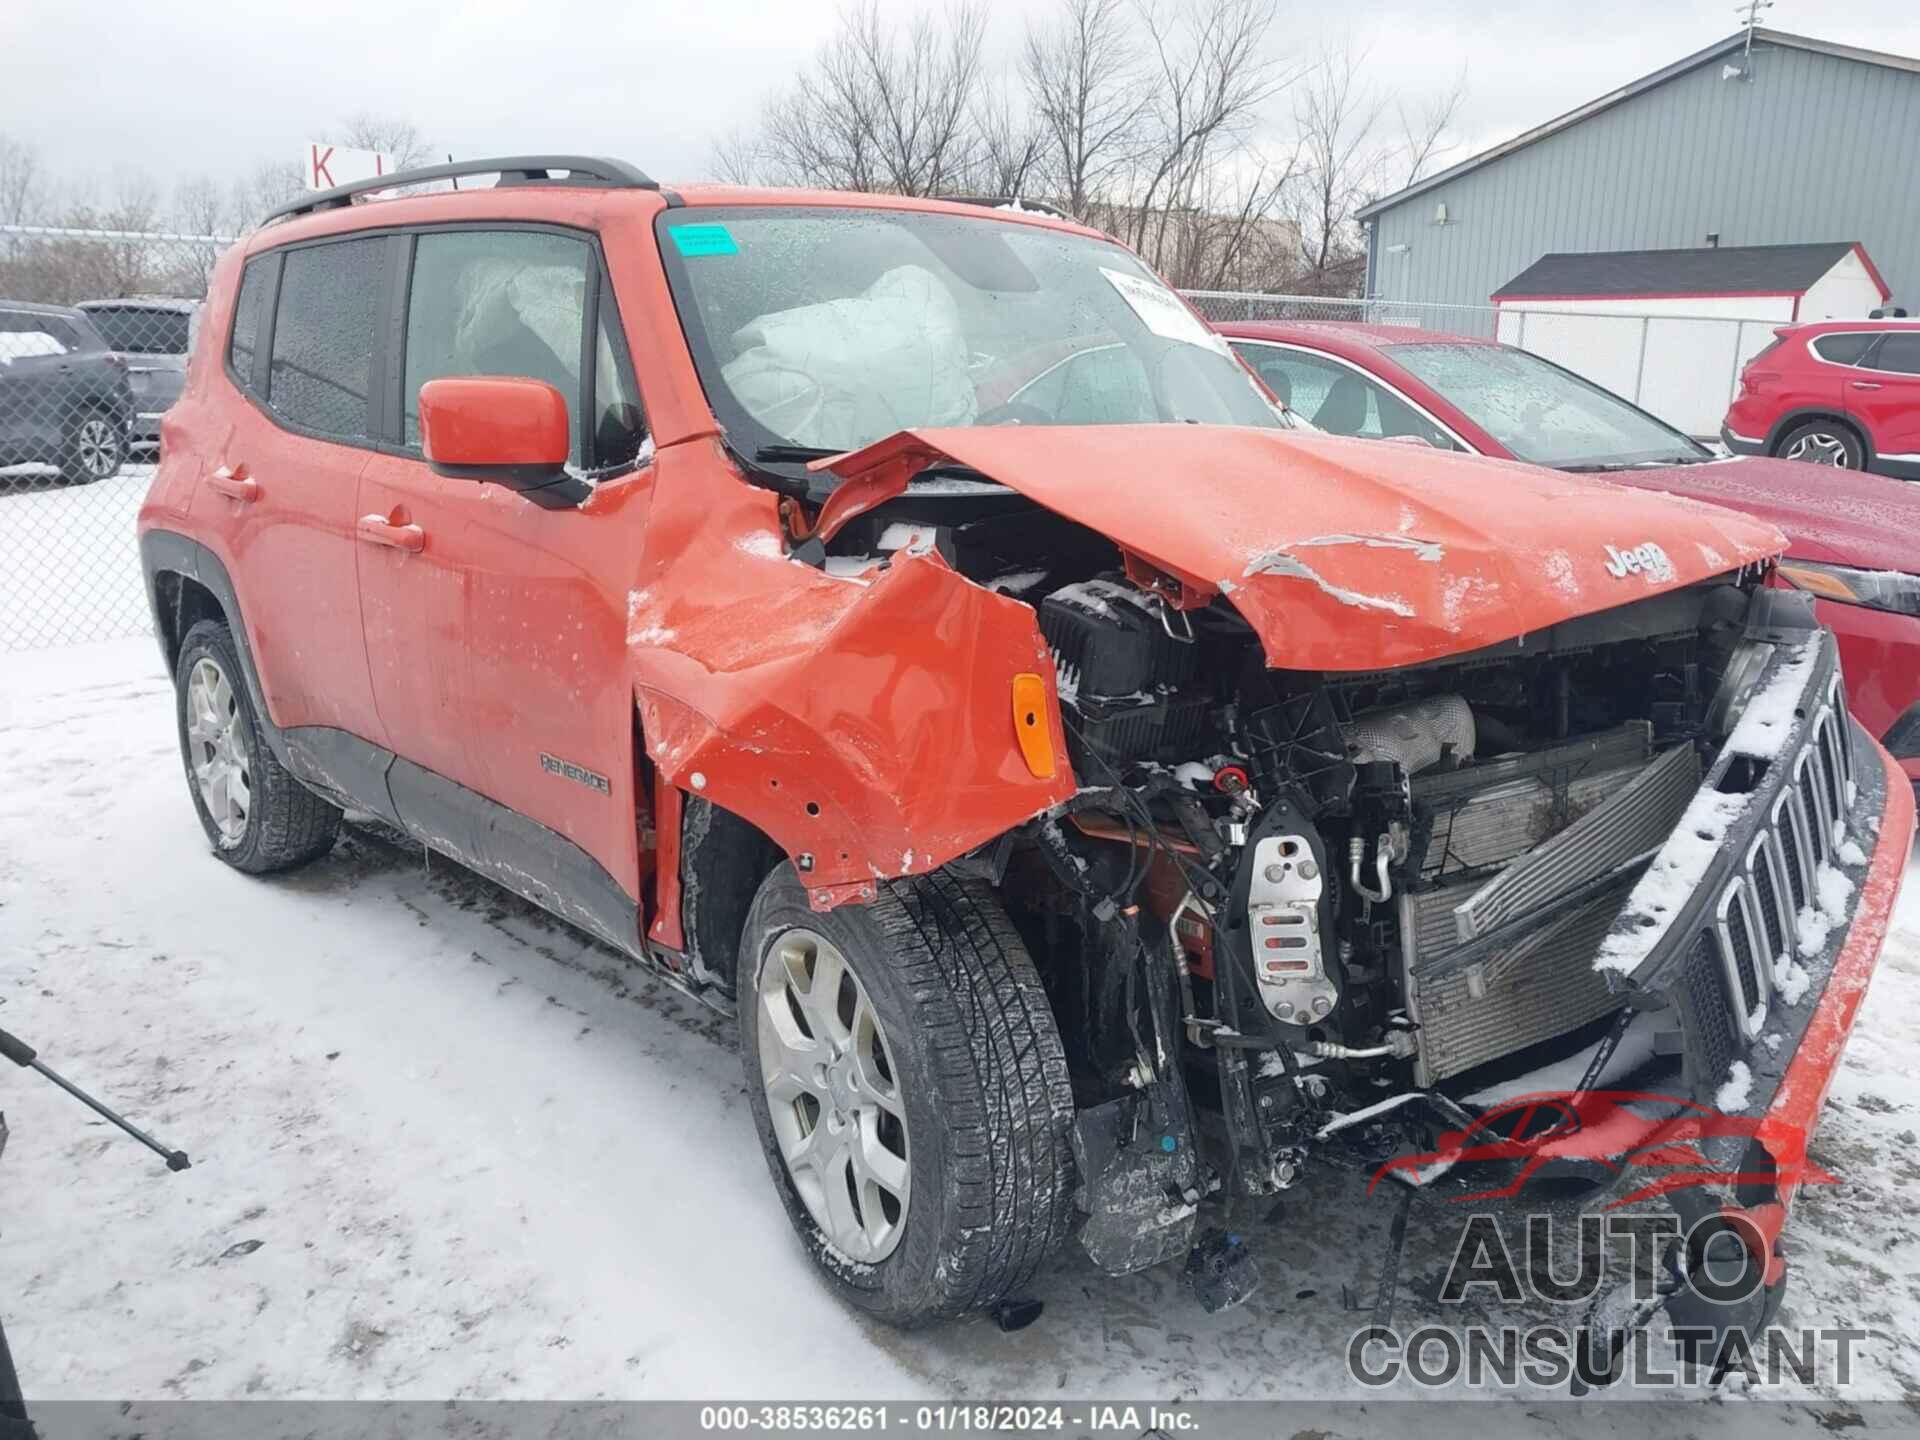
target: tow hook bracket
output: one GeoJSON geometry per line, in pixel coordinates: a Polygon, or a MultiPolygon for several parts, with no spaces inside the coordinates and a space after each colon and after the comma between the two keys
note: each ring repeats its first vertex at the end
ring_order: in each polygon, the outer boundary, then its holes
{"type": "Polygon", "coordinates": [[[1210,1314],[1242,1304],[1259,1289],[1262,1277],[1250,1251],[1239,1234],[1216,1229],[1207,1232],[1189,1253],[1183,1276],[1204,1311],[1210,1314]]]}

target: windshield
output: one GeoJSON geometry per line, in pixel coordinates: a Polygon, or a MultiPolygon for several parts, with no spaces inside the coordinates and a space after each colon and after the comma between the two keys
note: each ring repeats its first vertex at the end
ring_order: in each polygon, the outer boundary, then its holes
{"type": "Polygon", "coordinates": [[[1566,469],[1628,468],[1636,465],[1690,463],[1710,458],[1710,453],[1689,438],[1605,390],[1530,353],[1504,346],[1440,343],[1389,345],[1385,353],[1463,412],[1519,460],[1566,469]]]}
{"type": "Polygon", "coordinates": [[[98,307],[85,312],[105,340],[108,348],[122,352],[146,354],[184,355],[188,352],[190,315],[183,311],[144,307],[98,307]]]}
{"type": "Polygon", "coordinates": [[[669,209],[660,218],[661,248],[681,319],[710,403],[737,446],[750,455],[784,446],[832,453],[855,449],[908,427],[1177,422],[1283,427],[1289,423],[1212,331],[1126,250],[1092,238],[989,218],[877,209],[794,207],[669,209]]]}

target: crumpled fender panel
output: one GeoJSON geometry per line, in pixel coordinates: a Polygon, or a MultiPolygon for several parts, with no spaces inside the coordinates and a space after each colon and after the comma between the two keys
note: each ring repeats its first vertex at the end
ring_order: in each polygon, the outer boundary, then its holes
{"type": "Polygon", "coordinates": [[[845,480],[820,517],[822,534],[897,493],[914,471],[942,460],[960,463],[1097,532],[1183,583],[1198,603],[1223,593],[1260,635],[1271,667],[1336,671],[1370,670],[1445,659],[1770,559],[1785,549],[1784,537],[1771,525],[1710,505],[1515,463],[1447,453],[1413,445],[1253,428],[1161,424],[1105,426],[1004,426],[903,431],[856,452],[817,463],[845,480]],[[1639,552],[1649,544],[1616,574],[1608,551],[1639,552]]]}
{"type": "Polygon", "coordinates": [[[628,652],[648,755],[666,779],[755,824],[794,858],[820,907],[871,897],[876,879],[927,872],[1069,797],[1076,788],[1061,745],[1055,776],[1037,779],[1023,760],[1014,727],[1011,682],[1022,671],[1047,676],[1050,733],[1063,734],[1049,656],[1030,607],[970,584],[935,554],[896,557],[886,569],[858,579],[830,576],[785,557],[773,495],[722,479],[711,462],[675,464],[677,447],[662,454],[640,579],[629,599],[628,652]]]}

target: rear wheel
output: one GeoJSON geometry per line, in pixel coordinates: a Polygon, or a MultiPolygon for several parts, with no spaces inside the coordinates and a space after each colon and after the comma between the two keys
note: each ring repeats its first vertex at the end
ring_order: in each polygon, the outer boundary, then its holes
{"type": "Polygon", "coordinates": [[[791,866],[783,864],[760,886],[740,948],[738,1014],[750,1103],[774,1183],[805,1247],[837,1290],[854,1304],[898,1325],[925,1323],[991,1304],[1025,1284],[1068,1236],[1072,1218],[1071,1089],[1060,1039],[1033,963],[993,893],[980,883],[937,874],[883,885],[875,902],[816,914],[791,866]]]}
{"type": "Polygon", "coordinates": [[[125,433],[109,416],[96,412],[79,415],[70,428],[61,468],[62,478],[69,483],[86,483],[107,479],[118,473],[124,461],[127,447],[125,433]]]}
{"type": "Polygon", "coordinates": [[[1864,458],[1863,447],[1858,437],[1846,426],[1827,420],[1814,420],[1795,427],[1784,435],[1774,449],[1780,458],[1836,468],[1862,469],[1864,458]]]}
{"type": "Polygon", "coordinates": [[[237,869],[251,873],[264,873],[300,865],[327,853],[335,841],[342,811],[304,787],[281,765],[266,742],[250,698],[232,634],[223,622],[203,619],[187,632],[176,667],[177,718],[184,765],[194,806],[216,855],[237,869]]]}

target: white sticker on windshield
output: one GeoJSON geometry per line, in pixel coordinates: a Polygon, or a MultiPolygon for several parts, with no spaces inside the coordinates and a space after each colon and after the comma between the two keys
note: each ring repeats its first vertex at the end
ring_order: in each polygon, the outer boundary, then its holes
{"type": "Polygon", "coordinates": [[[1169,339],[1200,346],[1224,355],[1228,353],[1224,340],[1204,325],[1175,294],[1156,282],[1101,266],[1101,272],[1151,332],[1169,339]]]}

